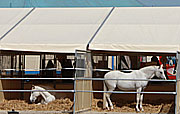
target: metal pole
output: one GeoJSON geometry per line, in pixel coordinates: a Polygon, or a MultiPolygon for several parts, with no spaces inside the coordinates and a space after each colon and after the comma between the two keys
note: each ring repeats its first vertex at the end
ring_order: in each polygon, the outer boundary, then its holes
{"type": "MultiPolygon", "coordinates": [[[[176,83],[175,81],[176,85],[176,89],[175,102],[174,107],[175,105],[175,114],[177,114],[177,93],[178,89],[177,91],[178,86],[177,88],[178,83],[177,85],[178,81],[177,83],[178,79],[178,74],[177,72],[176,74],[176,83]]],[[[179,55],[177,51],[176,56],[177,60],[179,61],[179,56],[177,55],[179,55]]],[[[177,68],[178,73],[179,71],[178,71],[180,66],[179,66],[178,62],[179,63],[178,61],[177,63],[178,67],[177,68]]]]}
{"type": "MultiPolygon", "coordinates": [[[[75,69],[74,80],[74,102],[73,100],[74,104],[73,109],[73,114],[75,114],[76,108],[75,110],[76,106],[74,105],[76,105],[75,101],[76,103],[76,74],[77,76],[76,71],[75,69]]],[[[77,49],[75,52],[75,59],[76,63],[75,64],[77,64],[77,49]]],[[[78,65],[74,65],[76,66],[78,65]]]]}
{"type": "Polygon", "coordinates": [[[73,100],[74,104],[73,109],[73,114],[75,114],[75,113],[76,109],[75,111],[76,105],[75,107],[76,102],[75,104],[76,100],[76,78],[74,81],[74,102],[73,100]]]}
{"type": "MultiPolygon", "coordinates": [[[[179,114],[177,112],[177,83],[179,82],[176,81],[176,89],[175,100],[175,106],[174,104],[175,108],[175,114],[179,114]]],[[[176,79],[177,80],[177,76],[176,75],[176,79]]]]}

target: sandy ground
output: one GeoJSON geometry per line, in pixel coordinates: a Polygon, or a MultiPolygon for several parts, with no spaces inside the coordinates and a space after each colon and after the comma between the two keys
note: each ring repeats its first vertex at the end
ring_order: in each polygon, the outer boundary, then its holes
{"type": "MultiPolygon", "coordinates": [[[[28,103],[22,100],[4,100],[4,102],[0,103],[0,114],[7,114],[7,112],[12,110],[13,109],[16,111],[20,112],[20,114],[59,114],[63,113],[64,114],[72,112],[72,109],[73,103],[70,99],[67,98],[63,99],[58,99],[46,105],[28,104],[28,103]]],[[[120,113],[125,114],[134,114],[136,113],[135,108],[136,103],[134,102],[128,102],[124,100],[121,100],[121,102],[113,102],[114,108],[114,110],[108,111],[107,109],[103,109],[103,104],[102,99],[93,99],[92,106],[92,108],[90,112],[83,112],[83,114],[97,114],[95,113],[103,114],[107,113],[108,114],[116,114],[120,113]]],[[[165,101],[159,100],[157,101],[150,101],[147,103],[143,103],[144,112],[140,112],[140,113],[145,114],[160,114],[158,113],[165,114],[174,114],[174,102],[170,101],[165,101]]]]}
{"type": "MultiPolygon", "coordinates": [[[[136,112],[135,108],[136,104],[136,102],[128,102],[124,100],[120,100],[123,102],[113,102],[114,109],[109,111],[109,110],[101,108],[103,107],[103,103],[102,99],[93,99],[92,106],[92,111],[105,112],[130,112],[128,113],[136,112]]],[[[165,101],[160,100],[156,101],[152,101],[148,103],[143,103],[144,112],[142,113],[174,113],[174,102],[170,101],[165,101]]]]}
{"type": "Polygon", "coordinates": [[[35,104],[29,104],[23,100],[4,100],[4,102],[0,103],[0,110],[11,110],[13,109],[19,111],[25,111],[23,110],[29,111],[27,110],[36,111],[70,111],[72,106],[73,106],[73,102],[69,99],[67,98],[63,99],[56,99],[55,101],[51,102],[46,105],[47,104],[39,104],[41,105],[35,104]]]}

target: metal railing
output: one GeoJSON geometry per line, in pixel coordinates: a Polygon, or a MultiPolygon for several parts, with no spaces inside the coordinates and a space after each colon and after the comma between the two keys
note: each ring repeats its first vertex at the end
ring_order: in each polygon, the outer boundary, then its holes
{"type": "MultiPolygon", "coordinates": [[[[76,81],[79,80],[92,80],[92,81],[94,80],[99,81],[110,80],[114,80],[131,81],[145,81],[162,82],[175,82],[176,84],[177,80],[168,80],[152,79],[112,79],[96,78],[86,78],[80,77],[78,78],[0,78],[0,80],[73,80],[74,82],[74,90],[0,90],[0,92],[30,92],[34,91],[43,92],[47,91],[50,92],[69,92],[74,93],[74,97],[73,104],[74,102],[73,111],[72,109],[73,114],[77,113],[76,112],[75,107],[76,109],[76,99],[75,97],[77,92],[81,92],[96,93],[110,93],[127,94],[135,94],[139,93],[148,94],[162,94],[177,95],[177,83],[176,86],[176,91],[174,92],[163,92],[165,91],[161,92],[138,92],[116,91],[102,91],[86,90],[77,90],[76,87],[76,81]]],[[[87,70],[84,68],[63,68],[65,69],[69,69],[82,70],[87,70]]],[[[109,71],[111,70],[103,69],[95,69],[92,71],[109,71]]],[[[175,106],[177,103],[175,99],[175,101],[175,106]]],[[[176,110],[176,105],[175,107],[175,112],[176,110]]],[[[48,69],[51,70],[55,70],[53,69],[48,69]]],[[[8,69],[11,70],[13,69],[8,69]]],[[[45,70],[47,70],[46,68],[45,70]]]]}

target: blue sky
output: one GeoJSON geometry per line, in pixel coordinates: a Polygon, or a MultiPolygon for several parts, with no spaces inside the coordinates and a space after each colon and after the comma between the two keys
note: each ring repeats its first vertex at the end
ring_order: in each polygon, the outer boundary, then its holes
{"type": "Polygon", "coordinates": [[[3,7],[155,7],[162,6],[160,7],[171,6],[180,6],[180,0],[0,0],[0,5],[1,9],[3,7]]]}

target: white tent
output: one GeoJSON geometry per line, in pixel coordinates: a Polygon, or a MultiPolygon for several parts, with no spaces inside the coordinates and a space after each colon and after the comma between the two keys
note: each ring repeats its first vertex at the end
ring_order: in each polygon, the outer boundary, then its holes
{"type": "Polygon", "coordinates": [[[104,20],[112,8],[48,8],[22,9],[16,8],[18,9],[0,9],[0,15],[3,16],[4,21],[1,21],[1,26],[6,25],[4,30],[0,30],[1,37],[0,42],[0,49],[3,50],[30,51],[41,52],[57,52],[74,53],[76,49],[86,49],[87,44],[94,34],[100,25],[104,20]],[[13,21],[8,21],[9,17],[13,21]]]}
{"type": "Polygon", "coordinates": [[[180,7],[125,7],[118,7],[120,8],[115,8],[111,15],[110,16],[96,36],[93,40],[89,47],[90,50],[100,50],[121,51],[126,51],[153,52],[166,52],[175,53],[180,50],[180,7]]]}
{"type": "Polygon", "coordinates": [[[176,53],[176,51],[180,51],[180,7],[118,7],[113,10],[109,17],[105,20],[112,8],[110,7],[108,8],[33,8],[8,8],[1,8],[0,11],[1,18],[0,27],[0,49],[3,50],[28,51],[43,52],[61,52],[74,53],[76,49],[86,49],[86,47],[91,38],[93,37],[93,39],[89,46],[89,50],[101,50],[124,51],[129,51],[152,52],[167,52],[176,53]],[[103,24],[104,20],[106,22],[103,24]],[[97,32],[98,28],[100,30],[97,32]]]}
{"type": "Polygon", "coordinates": [[[4,36],[3,35],[7,33],[11,28],[14,28],[12,27],[16,25],[15,24],[19,22],[27,13],[28,15],[28,12],[32,9],[30,8],[10,8],[12,9],[8,8],[1,8],[0,11],[0,38],[4,36]]]}

